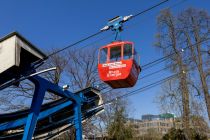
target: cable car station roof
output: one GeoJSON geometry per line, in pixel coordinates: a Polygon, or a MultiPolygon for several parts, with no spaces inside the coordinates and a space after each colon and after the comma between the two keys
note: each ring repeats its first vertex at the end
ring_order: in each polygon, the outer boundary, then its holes
{"type": "Polygon", "coordinates": [[[47,56],[36,47],[26,39],[17,32],[13,32],[0,39],[0,85],[16,77],[18,77],[24,73],[25,73],[28,71],[33,69],[32,66],[33,63],[37,61],[42,60],[47,56]]]}

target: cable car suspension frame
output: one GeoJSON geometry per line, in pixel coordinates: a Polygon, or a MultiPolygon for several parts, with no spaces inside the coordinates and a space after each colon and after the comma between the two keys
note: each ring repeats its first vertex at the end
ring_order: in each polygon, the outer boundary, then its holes
{"type": "Polygon", "coordinates": [[[119,38],[120,41],[120,32],[123,31],[123,23],[127,21],[132,18],[132,15],[128,15],[130,16],[121,17],[123,16],[117,16],[109,20],[108,24],[100,30],[103,31],[105,31],[110,29],[115,32],[115,41],[119,38]]]}

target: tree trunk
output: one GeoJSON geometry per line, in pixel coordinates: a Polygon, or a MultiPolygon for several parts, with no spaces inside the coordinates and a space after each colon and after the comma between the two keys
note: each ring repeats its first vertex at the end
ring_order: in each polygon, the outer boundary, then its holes
{"type": "MultiPolygon", "coordinates": [[[[206,78],[206,74],[204,72],[203,67],[203,63],[201,51],[201,47],[200,43],[197,43],[201,41],[201,39],[199,35],[198,31],[196,27],[193,28],[195,28],[194,30],[194,34],[195,40],[197,44],[196,47],[198,54],[198,61],[197,66],[199,73],[200,78],[202,86],[202,87],[204,94],[206,104],[209,120],[210,118],[210,97],[207,84],[206,78]]],[[[192,21],[194,22],[194,20],[192,17],[192,21]]]]}
{"type": "Polygon", "coordinates": [[[182,98],[183,114],[183,125],[184,129],[188,132],[189,128],[190,111],[189,102],[189,92],[187,84],[186,66],[184,65],[182,55],[178,49],[177,44],[177,38],[175,32],[175,28],[172,20],[170,20],[171,25],[169,29],[170,30],[170,34],[172,42],[172,46],[175,53],[176,58],[175,61],[178,64],[179,70],[180,84],[182,94],[182,98]]]}
{"type": "MultiPolygon", "coordinates": [[[[210,97],[207,84],[207,76],[205,72],[204,73],[203,65],[203,61],[201,51],[201,45],[202,44],[198,43],[202,41],[198,30],[199,26],[199,25],[196,24],[195,21],[194,17],[191,17],[191,21],[194,26],[193,27],[192,25],[193,29],[192,35],[195,41],[195,46],[191,45],[193,44],[190,38],[190,34],[188,32],[184,31],[184,33],[187,39],[188,46],[190,46],[190,47],[192,58],[194,62],[195,63],[198,70],[201,83],[203,92],[204,93],[205,101],[207,109],[208,117],[210,120],[210,97]],[[197,55],[196,57],[196,53],[197,51],[197,55]],[[197,48],[194,48],[195,47],[197,48]]],[[[205,37],[204,39],[206,39],[205,37]]]]}

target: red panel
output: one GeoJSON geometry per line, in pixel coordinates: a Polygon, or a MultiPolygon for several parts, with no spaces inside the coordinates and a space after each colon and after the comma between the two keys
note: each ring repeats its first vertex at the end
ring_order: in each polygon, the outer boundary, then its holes
{"type": "Polygon", "coordinates": [[[132,60],[122,60],[117,62],[113,62],[102,64],[100,64],[98,65],[99,75],[101,79],[101,80],[106,81],[115,80],[126,79],[128,77],[132,67],[132,62],[133,64],[132,60]]]}
{"type": "MultiPolygon", "coordinates": [[[[123,59],[123,45],[126,44],[132,44],[133,47],[133,43],[131,42],[125,41],[122,41],[118,42],[114,42],[103,47],[100,48],[108,48],[108,58],[106,63],[102,64],[99,63],[98,66],[98,70],[100,79],[109,85],[113,88],[123,88],[130,87],[134,86],[137,80],[138,80],[138,76],[140,72],[140,67],[136,64],[132,57],[131,59],[130,59],[113,62],[110,62],[109,58],[110,56],[110,48],[118,46],[122,46],[121,55],[121,59],[123,59]]],[[[132,51],[133,55],[134,53],[134,48],[132,51]]],[[[99,58],[100,60],[100,55],[99,58]]]]}
{"type": "Polygon", "coordinates": [[[98,67],[98,68],[100,79],[108,84],[113,88],[123,88],[130,87],[134,86],[138,78],[139,73],[140,71],[138,67],[139,66],[136,66],[132,59],[128,60],[123,60],[116,62],[103,64],[99,64],[98,67]]]}

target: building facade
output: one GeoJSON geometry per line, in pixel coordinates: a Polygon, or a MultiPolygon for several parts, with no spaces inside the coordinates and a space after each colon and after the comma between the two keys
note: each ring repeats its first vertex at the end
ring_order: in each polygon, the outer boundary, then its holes
{"type": "Polygon", "coordinates": [[[141,120],[133,119],[128,119],[127,121],[127,125],[131,125],[135,134],[136,134],[136,137],[142,136],[143,135],[148,134],[149,131],[151,131],[161,135],[163,135],[168,132],[170,128],[174,127],[174,115],[172,114],[166,113],[168,114],[153,115],[149,114],[145,115],[143,115],[141,120]]]}

